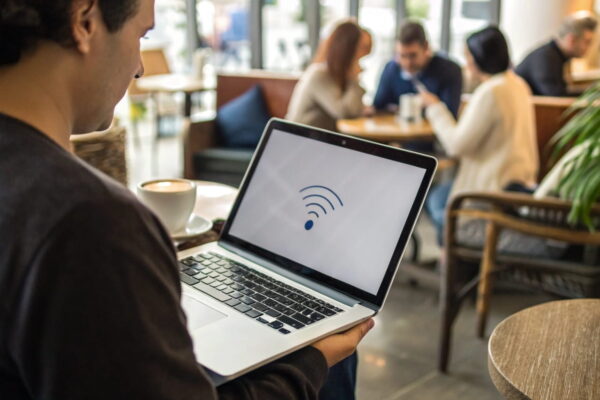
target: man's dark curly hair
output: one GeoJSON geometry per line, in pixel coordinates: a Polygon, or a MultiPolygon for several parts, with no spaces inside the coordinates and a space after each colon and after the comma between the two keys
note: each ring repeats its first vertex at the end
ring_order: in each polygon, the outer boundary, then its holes
{"type": "MultiPolygon", "coordinates": [[[[82,0],[0,0],[0,66],[4,65],[13,64],[19,61],[23,53],[35,45],[39,40],[50,40],[65,46],[73,46],[73,39],[71,31],[71,14],[74,2],[82,0]]],[[[118,31],[129,18],[134,15],[138,8],[139,0],[98,0],[104,22],[109,32],[118,31]]]]}

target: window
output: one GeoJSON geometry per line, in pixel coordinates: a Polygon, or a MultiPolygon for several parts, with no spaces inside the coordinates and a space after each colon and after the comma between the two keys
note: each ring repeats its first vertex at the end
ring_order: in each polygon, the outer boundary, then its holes
{"type": "Polygon", "coordinates": [[[328,36],[339,21],[343,19],[349,18],[349,4],[348,0],[344,1],[340,0],[321,0],[321,28],[320,37],[323,38],[328,36]]]}
{"type": "Polygon", "coordinates": [[[464,49],[466,38],[472,33],[489,25],[494,18],[493,8],[496,3],[491,0],[454,0],[452,4],[450,27],[451,31],[450,42],[450,56],[464,64],[464,49]]]}
{"type": "Polygon", "coordinates": [[[153,48],[162,48],[169,62],[169,66],[172,71],[181,72],[185,70],[185,57],[183,57],[186,51],[186,34],[185,27],[186,15],[185,0],[157,0],[155,7],[156,16],[154,29],[149,32],[147,36],[148,40],[142,40],[142,49],[153,48]]]}
{"type": "Polygon", "coordinates": [[[201,0],[197,2],[197,15],[199,30],[199,46],[204,47],[210,47],[213,51],[212,61],[218,70],[234,71],[250,69],[249,0],[217,0],[213,1],[201,0]]]}
{"type": "Polygon", "coordinates": [[[396,24],[396,9],[394,0],[363,0],[360,5],[359,14],[359,24],[368,30],[373,35],[373,48],[371,54],[362,60],[362,67],[365,69],[361,76],[361,82],[363,86],[367,91],[366,103],[369,104],[375,93],[381,72],[386,63],[393,58],[396,24]]]}
{"type": "Polygon", "coordinates": [[[445,0],[406,0],[406,9],[408,18],[419,20],[426,31],[430,45],[434,51],[440,50],[441,46],[441,40],[442,2],[445,0]]]}
{"type": "Polygon", "coordinates": [[[262,9],[263,23],[263,67],[268,70],[295,71],[302,71],[310,61],[311,51],[308,41],[308,25],[306,21],[306,0],[267,0],[262,9]]]}

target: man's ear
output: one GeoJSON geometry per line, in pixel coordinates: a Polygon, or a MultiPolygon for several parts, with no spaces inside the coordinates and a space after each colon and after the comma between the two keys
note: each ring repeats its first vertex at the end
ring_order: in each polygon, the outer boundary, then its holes
{"type": "Polygon", "coordinates": [[[97,0],[80,0],[73,2],[73,10],[71,18],[72,34],[77,49],[82,53],[86,54],[90,52],[92,39],[97,32],[102,22],[101,13],[97,0]]]}

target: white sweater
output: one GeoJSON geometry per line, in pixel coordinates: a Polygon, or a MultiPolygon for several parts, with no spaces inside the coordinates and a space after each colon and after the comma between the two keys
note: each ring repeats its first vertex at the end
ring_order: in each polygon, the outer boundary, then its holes
{"type": "Polygon", "coordinates": [[[452,188],[451,196],[466,191],[500,191],[511,182],[517,182],[527,185],[535,185],[539,165],[534,110],[531,99],[531,92],[526,83],[510,70],[493,76],[478,87],[474,92],[457,122],[442,102],[427,107],[426,114],[439,140],[449,155],[460,159],[460,163],[457,175],[452,188]]]}

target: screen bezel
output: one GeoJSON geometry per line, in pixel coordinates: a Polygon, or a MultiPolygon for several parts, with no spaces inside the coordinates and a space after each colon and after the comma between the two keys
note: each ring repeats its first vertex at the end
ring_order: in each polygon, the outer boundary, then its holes
{"type": "Polygon", "coordinates": [[[267,124],[241,185],[239,191],[228,218],[221,233],[220,241],[249,252],[253,253],[287,270],[326,286],[372,304],[378,307],[382,305],[411,232],[418,216],[428,190],[437,165],[436,159],[430,156],[412,152],[357,138],[304,125],[292,123],[273,117],[267,124]],[[301,264],[243,240],[230,234],[230,229],[265,148],[271,136],[272,132],[277,129],[288,133],[395,161],[423,168],[425,173],[403,229],[392,254],[378,291],[375,295],[319,272],[301,264]]]}

